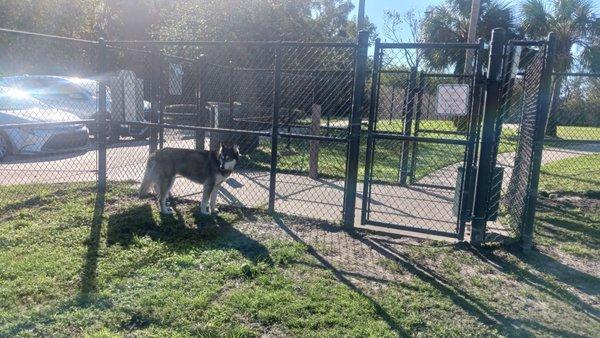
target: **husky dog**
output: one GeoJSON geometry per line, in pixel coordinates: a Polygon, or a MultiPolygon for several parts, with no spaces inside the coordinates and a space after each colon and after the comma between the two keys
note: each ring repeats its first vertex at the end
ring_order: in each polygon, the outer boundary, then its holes
{"type": "Polygon", "coordinates": [[[146,197],[152,187],[157,194],[159,201],[161,214],[173,214],[173,210],[165,204],[176,175],[182,176],[203,185],[203,195],[200,210],[202,214],[216,213],[215,206],[219,187],[232,173],[239,159],[239,147],[230,143],[221,143],[219,150],[213,151],[170,148],[164,148],[151,155],[148,160],[143,180],[139,192],[140,197],[146,197]],[[210,211],[208,204],[210,197],[210,211]]]}

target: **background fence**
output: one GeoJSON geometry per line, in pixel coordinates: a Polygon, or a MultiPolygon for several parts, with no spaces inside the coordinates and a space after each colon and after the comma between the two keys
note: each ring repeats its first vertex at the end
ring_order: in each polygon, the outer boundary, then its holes
{"type": "MultiPolygon", "coordinates": [[[[367,70],[356,65],[366,64],[366,40],[362,43],[88,41],[1,30],[0,97],[4,105],[0,115],[0,148],[11,152],[0,163],[0,184],[27,193],[29,184],[88,185],[98,181],[108,188],[139,183],[149,154],[163,147],[215,150],[222,140],[239,144],[243,155],[235,174],[222,186],[218,203],[251,208],[260,208],[330,221],[354,222],[352,205],[362,197],[356,193],[358,176],[367,154],[367,127],[360,131],[369,103],[377,110],[373,131],[406,138],[389,137],[378,140],[367,179],[381,185],[385,203],[372,207],[394,209],[421,208],[436,217],[415,216],[411,224],[432,230],[446,229],[442,217],[456,221],[455,196],[447,197],[449,207],[441,211],[412,192],[404,196],[389,195],[391,185],[452,194],[460,183],[457,168],[464,160],[469,146],[481,131],[478,127],[483,111],[474,100],[475,115],[460,117],[437,114],[440,85],[453,85],[452,90],[465,87],[471,99],[475,77],[457,72],[440,72],[428,68],[425,62],[414,68],[414,61],[428,53],[442,53],[453,49],[440,44],[407,51],[390,49],[380,61],[380,72],[369,82],[375,90],[362,91],[367,70]],[[9,106],[17,99],[19,107],[9,106]]],[[[526,228],[532,231],[531,207],[535,205],[536,167],[577,157],[566,164],[576,166],[583,161],[599,162],[599,77],[593,74],[554,74],[551,83],[542,73],[548,54],[545,42],[512,41],[503,46],[501,103],[495,129],[494,164],[501,168],[490,178],[490,204],[501,204],[500,217],[489,215],[494,229],[510,224],[510,233],[522,238],[526,228]],[[539,114],[548,104],[549,120],[539,165],[534,162],[542,143],[535,143],[545,119],[539,114]],[[547,82],[546,93],[560,82],[551,100],[541,94],[547,82]],[[518,50],[520,55],[518,64],[512,63],[518,50]]],[[[201,187],[179,178],[173,190],[175,198],[198,200],[201,187]]],[[[585,177],[563,177],[567,185],[585,177]]],[[[477,160],[481,149],[475,147],[471,161],[477,160]]],[[[544,190],[544,174],[539,185],[544,190]]]]}
{"type": "MultiPolygon", "coordinates": [[[[5,31],[2,37],[9,43],[2,56],[3,85],[29,91],[44,80],[52,88],[59,79],[74,92],[80,89],[78,79],[90,79],[92,88],[82,88],[89,91],[89,102],[81,103],[68,96],[74,93],[49,93],[44,89],[34,95],[46,101],[54,94],[54,103],[31,113],[33,118],[46,119],[60,106],[79,116],[76,122],[58,121],[59,126],[74,124],[83,129],[82,117],[92,138],[76,151],[24,158],[19,149],[13,149],[1,166],[3,184],[93,182],[106,176],[108,189],[117,182],[140,182],[148,155],[157,149],[168,147],[215,150],[223,140],[239,144],[242,156],[235,173],[224,184],[219,197],[220,203],[253,208],[261,208],[333,221],[341,221],[344,199],[348,143],[353,94],[356,44],[320,43],[250,42],[237,43],[97,42],[58,38],[5,31]],[[51,54],[52,62],[23,57],[27,50],[24,46],[39,48],[34,55],[51,54]],[[82,107],[91,103],[94,107],[82,107]]],[[[176,198],[199,199],[199,186],[180,178],[172,189],[176,198]]],[[[3,130],[13,134],[10,125],[2,121],[3,130]]],[[[61,141],[60,150],[69,150],[72,146],[61,141]]],[[[48,126],[45,120],[40,128],[48,126]]]]}
{"type": "MultiPolygon", "coordinates": [[[[581,168],[588,167],[596,163],[600,166],[599,158],[600,148],[600,74],[584,73],[553,73],[553,101],[550,108],[548,125],[545,137],[544,147],[544,157],[548,159],[546,163],[557,162],[550,165],[554,167],[561,166],[565,171],[578,172],[581,168]]],[[[572,190],[579,180],[590,180],[583,173],[576,176],[562,175],[561,180],[567,192],[572,190]]],[[[551,190],[547,190],[544,178],[555,174],[542,170],[541,188],[546,192],[551,193],[551,190]]]]}

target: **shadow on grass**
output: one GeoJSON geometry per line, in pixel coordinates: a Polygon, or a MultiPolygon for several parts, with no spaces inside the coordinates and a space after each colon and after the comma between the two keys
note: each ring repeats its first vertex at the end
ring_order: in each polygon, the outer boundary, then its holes
{"type": "Polygon", "coordinates": [[[105,206],[105,192],[100,189],[98,189],[96,193],[96,197],[91,225],[90,229],[90,233],[86,241],[87,249],[85,260],[80,279],[81,281],[81,296],[85,297],[96,290],[97,286],[97,275],[98,255],[100,243],[102,225],[105,206]]]}
{"type": "MultiPolygon", "coordinates": [[[[513,276],[520,282],[522,282],[558,300],[563,301],[578,310],[581,311],[596,322],[600,322],[600,311],[583,301],[576,295],[566,289],[560,287],[556,284],[545,279],[495,253],[490,250],[479,250],[469,247],[471,251],[481,259],[502,272],[513,276]]],[[[527,254],[521,254],[518,248],[507,248],[516,254],[517,258],[521,259],[525,263],[538,272],[551,276],[552,279],[575,288],[588,295],[594,297],[600,294],[600,279],[596,277],[568,266],[545,254],[537,250],[533,250],[527,254]]]]}
{"type": "MultiPolygon", "coordinates": [[[[533,329],[545,332],[551,335],[557,335],[575,337],[584,337],[574,332],[549,327],[533,320],[513,318],[499,312],[483,301],[472,295],[466,290],[456,284],[442,274],[414,260],[408,255],[397,250],[393,247],[386,244],[375,239],[357,236],[359,240],[365,244],[389,259],[393,260],[410,273],[426,283],[432,286],[458,306],[484,324],[491,326],[499,326],[504,332],[510,336],[532,336],[532,334],[527,328],[533,329]]],[[[471,250],[478,252],[467,244],[463,243],[456,244],[456,249],[463,250],[467,247],[471,250]]],[[[541,280],[539,282],[546,282],[541,280]]]]}
{"type": "Polygon", "coordinates": [[[271,258],[265,246],[233,227],[232,224],[243,218],[250,217],[247,212],[239,211],[232,220],[217,216],[208,216],[200,215],[194,209],[193,223],[195,227],[188,226],[191,222],[186,222],[186,215],[177,210],[174,215],[161,215],[156,219],[149,204],[143,204],[122,210],[110,215],[107,223],[107,245],[120,245],[126,247],[132,245],[137,237],[148,237],[154,241],[158,241],[168,246],[171,251],[187,251],[198,248],[209,249],[227,248],[237,250],[247,258],[254,262],[264,262],[271,263],[271,258]]]}
{"type": "MultiPolygon", "coordinates": [[[[156,216],[148,203],[118,210],[109,216],[107,222],[107,245],[119,245],[127,247],[135,244],[136,238],[143,237],[165,244],[173,251],[208,250],[219,248],[235,249],[254,262],[265,262],[273,264],[267,248],[262,244],[236,229],[231,225],[241,219],[252,221],[252,212],[238,209],[227,209],[227,218],[216,216],[198,216],[197,209],[192,217],[189,212],[178,212],[172,216],[156,216]]],[[[578,337],[577,333],[565,329],[549,327],[533,320],[518,318],[502,313],[445,275],[413,259],[384,241],[360,236],[353,236],[361,243],[397,263],[411,274],[433,287],[459,307],[485,324],[499,327],[507,334],[517,336],[531,336],[534,329],[548,334],[578,337]]],[[[552,297],[565,302],[594,320],[599,321],[598,310],[585,303],[575,294],[549,280],[553,278],[592,296],[598,295],[599,279],[565,265],[540,252],[534,252],[526,256],[517,256],[535,272],[488,249],[476,249],[464,243],[455,245],[455,250],[469,250],[486,264],[552,297]],[[549,279],[539,276],[537,272],[549,275],[549,279]]],[[[390,282],[384,279],[366,277],[339,269],[289,227],[281,217],[274,216],[275,223],[292,239],[307,246],[310,254],[335,275],[337,279],[369,301],[379,316],[401,336],[409,335],[399,322],[380,304],[352,281],[352,277],[366,278],[383,283],[390,282]]],[[[87,243],[88,249],[81,278],[81,295],[86,295],[95,292],[99,250],[104,209],[104,195],[98,194],[92,225],[87,243]]],[[[343,228],[323,222],[321,231],[338,232],[343,228]]]]}
{"type": "MultiPolygon", "coordinates": [[[[69,196],[74,191],[71,189],[58,189],[47,194],[41,195],[37,191],[35,196],[16,202],[8,204],[1,208],[0,209],[0,215],[8,213],[15,214],[24,209],[37,208],[41,208],[45,207],[59,199],[62,199],[69,196]]],[[[95,193],[96,189],[93,185],[80,187],[77,193],[80,194],[91,194],[95,193]]],[[[30,191],[25,189],[31,189],[24,186],[24,191],[30,191]]]]}
{"type": "Polygon", "coordinates": [[[275,214],[274,220],[278,226],[282,230],[295,241],[304,245],[308,248],[308,252],[314,257],[327,269],[331,271],[338,280],[347,286],[352,290],[356,292],[369,301],[375,310],[376,314],[380,316],[389,326],[393,330],[400,335],[407,338],[409,335],[400,325],[381,305],[345,276],[346,274],[338,269],[314,248],[295,233],[291,228],[287,226],[282,218],[276,215],[275,214]]]}

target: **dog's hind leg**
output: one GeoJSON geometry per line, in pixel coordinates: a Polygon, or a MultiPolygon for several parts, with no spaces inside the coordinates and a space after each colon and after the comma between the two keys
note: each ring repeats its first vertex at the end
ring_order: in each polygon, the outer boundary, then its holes
{"type": "Polygon", "coordinates": [[[144,198],[148,196],[151,188],[154,188],[155,191],[157,191],[156,186],[156,171],[155,162],[152,157],[147,163],[147,164],[143,179],[139,189],[139,197],[144,198]]]}
{"type": "Polygon", "coordinates": [[[215,187],[214,183],[205,183],[203,187],[203,194],[200,208],[200,212],[205,215],[206,215],[210,214],[209,205],[209,199],[211,196],[211,194],[215,187]]]}
{"type": "Polygon", "coordinates": [[[167,206],[166,202],[167,198],[170,194],[170,190],[176,177],[168,177],[166,178],[161,178],[157,184],[158,188],[159,200],[161,213],[166,214],[172,214],[174,213],[173,209],[167,206]]]}

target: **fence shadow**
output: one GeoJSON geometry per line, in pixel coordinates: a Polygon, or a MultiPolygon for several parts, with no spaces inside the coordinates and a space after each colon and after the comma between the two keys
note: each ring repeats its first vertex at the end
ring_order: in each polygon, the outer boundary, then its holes
{"type": "MultiPolygon", "coordinates": [[[[469,250],[481,259],[494,267],[503,273],[508,274],[514,277],[519,281],[524,283],[556,299],[564,302],[583,312],[589,317],[597,322],[600,322],[600,311],[582,300],[575,294],[563,288],[557,287],[557,285],[524,268],[489,250],[477,250],[469,246],[469,250]]],[[[528,254],[519,254],[519,248],[510,248],[510,251],[517,253],[517,257],[537,272],[549,275],[555,280],[559,282],[570,286],[590,296],[594,297],[600,295],[600,279],[591,275],[573,268],[562,263],[552,257],[537,250],[533,250],[528,254]]]]}
{"type": "MultiPolygon", "coordinates": [[[[442,274],[421,263],[414,260],[406,254],[401,252],[385,242],[376,239],[365,237],[356,237],[363,243],[376,251],[385,257],[397,263],[401,267],[424,282],[432,286],[458,306],[471,315],[475,317],[482,323],[486,325],[501,327],[503,331],[510,336],[531,336],[531,332],[526,328],[531,328],[542,331],[552,335],[568,336],[575,337],[583,337],[574,332],[549,327],[533,320],[513,318],[499,312],[461,287],[456,285],[442,274]]],[[[469,244],[463,243],[459,243],[454,246],[458,250],[464,250],[466,246],[471,250],[475,250],[469,244]]]]}
{"type": "MultiPolygon", "coordinates": [[[[308,253],[314,257],[322,266],[332,272],[335,277],[342,283],[368,300],[375,310],[376,314],[380,316],[389,326],[394,331],[401,336],[408,337],[409,333],[405,331],[395,319],[373,298],[348,278],[346,276],[348,273],[339,269],[325,258],[322,254],[309,243],[301,238],[294,230],[292,230],[280,216],[274,214],[273,218],[278,227],[284,231],[291,239],[306,246],[308,249],[308,253]]],[[[350,274],[361,278],[365,278],[365,276],[354,274],[350,274]]]]}
{"type": "Polygon", "coordinates": [[[102,189],[98,189],[97,192],[89,235],[86,241],[87,249],[85,260],[80,279],[81,283],[81,291],[80,296],[85,297],[96,290],[97,286],[97,271],[99,250],[101,235],[101,230],[104,217],[105,205],[105,191],[102,189]]]}

